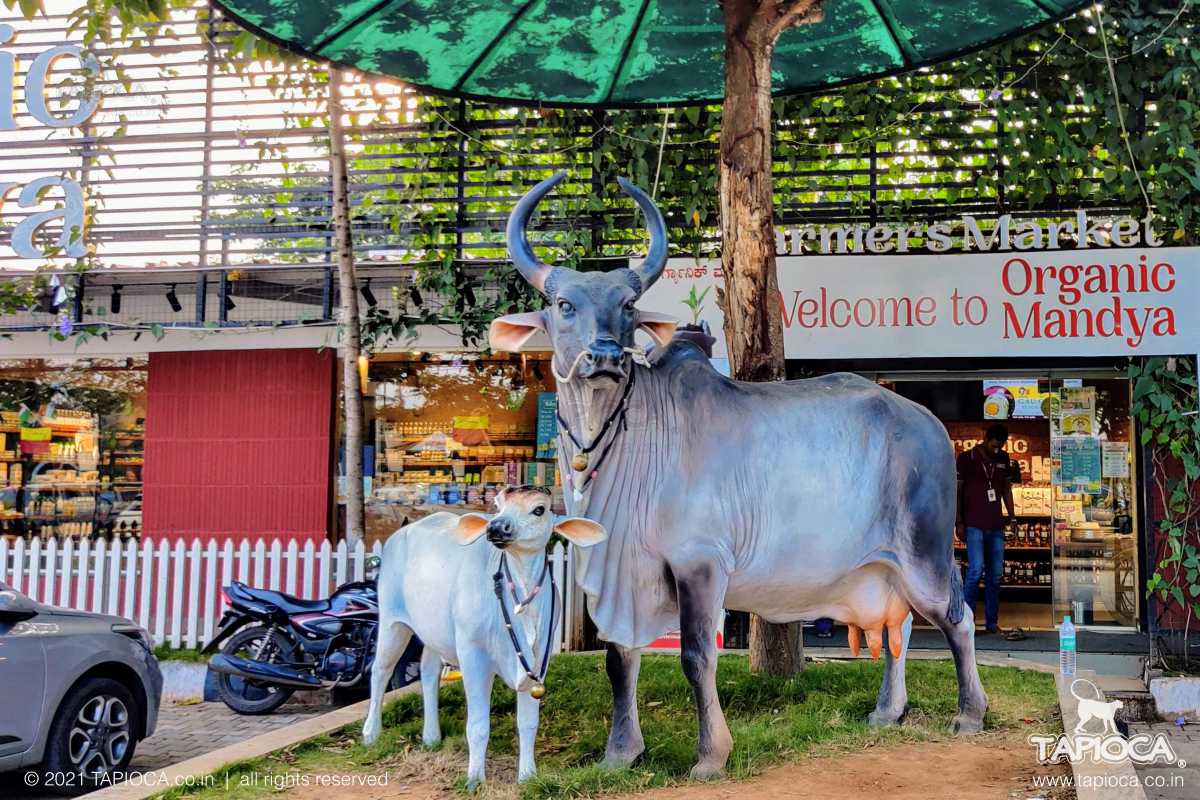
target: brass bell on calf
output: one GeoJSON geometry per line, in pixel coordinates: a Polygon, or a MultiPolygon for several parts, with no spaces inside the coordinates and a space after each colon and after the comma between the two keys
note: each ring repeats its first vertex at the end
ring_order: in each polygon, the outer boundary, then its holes
{"type": "Polygon", "coordinates": [[[583,472],[587,470],[589,465],[589,459],[587,455],[583,453],[576,453],[572,460],[572,468],[577,472],[583,472]]]}
{"type": "Polygon", "coordinates": [[[538,683],[531,687],[529,693],[532,698],[540,700],[546,693],[546,689],[543,683],[538,683]]]}

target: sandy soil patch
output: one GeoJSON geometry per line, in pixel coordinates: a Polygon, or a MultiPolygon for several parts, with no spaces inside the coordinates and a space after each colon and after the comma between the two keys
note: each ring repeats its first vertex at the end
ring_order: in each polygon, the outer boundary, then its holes
{"type": "MultiPolygon", "coordinates": [[[[693,784],[651,790],[628,796],[650,800],[808,800],[815,798],[885,798],[889,800],[1007,800],[1033,798],[1073,799],[1071,790],[1051,791],[1034,783],[1041,777],[1070,774],[1066,765],[1038,765],[1032,748],[1019,738],[1008,736],[959,741],[925,742],[873,747],[857,752],[807,758],[792,764],[775,767],[748,781],[693,784]]],[[[280,796],[293,800],[389,800],[447,800],[458,797],[451,783],[465,768],[464,758],[458,753],[413,751],[397,762],[380,766],[387,771],[387,785],[342,785],[332,790],[328,787],[295,787],[280,796]]],[[[479,797],[489,800],[510,800],[519,796],[512,784],[515,764],[512,759],[489,758],[489,783],[479,797]]]]}

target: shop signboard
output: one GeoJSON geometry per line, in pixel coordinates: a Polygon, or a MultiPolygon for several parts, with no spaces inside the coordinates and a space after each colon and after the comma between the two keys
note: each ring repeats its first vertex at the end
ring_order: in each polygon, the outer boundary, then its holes
{"type": "MultiPolygon", "coordinates": [[[[0,23],[0,142],[5,132],[19,129],[13,88],[21,77],[24,108],[39,127],[54,129],[78,127],[88,121],[101,105],[99,92],[84,86],[73,106],[65,111],[52,109],[50,80],[55,68],[73,66],[93,78],[99,77],[101,70],[98,58],[75,45],[63,44],[48,48],[36,56],[23,76],[17,75],[17,60],[12,52],[4,52],[4,46],[14,42],[18,33],[12,26],[0,23]]],[[[38,230],[51,223],[61,224],[62,229],[55,244],[62,254],[74,258],[85,257],[85,195],[78,181],[63,175],[46,175],[38,177],[18,188],[17,183],[0,181],[0,220],[4,215],[6,201],[15,198],[15,207],[28,211],[12,228],[10,247],[18,257],[30,259],[42,258],[44,249],[37,237],[38,230]]]]}
{"type": "MultiPolygon", "coordinates": [[[[1200,302],[1200,248],[1091,248],[1082,249],[919,255],[875,255],[789,256],[778,258],[779,308],[783,323],[785,352],[789,358],[825,359],[933,357],[1017,357],[1190,354],[1200,352],[1200,317],[1191,312],[1200,302]]],[[[683,302],[694,285],[698,293],[710,286],[724,286],[719,262],[674,258],[642,302],[642,307],[684,318],[688,311],[683,302]]],[[[700,313],[714,331],[723,328],[720,308],[712,302],[700,313]]],[[[717,338],[717,357],[726,356],[723,337],[717,338]]]]}

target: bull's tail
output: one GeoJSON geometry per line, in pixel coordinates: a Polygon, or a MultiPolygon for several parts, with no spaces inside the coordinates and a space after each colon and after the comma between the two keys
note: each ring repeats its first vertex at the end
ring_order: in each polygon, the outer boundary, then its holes
{"type": "Polygon", "coordinates": [[[964,590],[960,571],[955,564],[950,572],[950,597],[946,615],[948,621],[954,625],[958,625],[962,620],[964,613],[964,590]]]}

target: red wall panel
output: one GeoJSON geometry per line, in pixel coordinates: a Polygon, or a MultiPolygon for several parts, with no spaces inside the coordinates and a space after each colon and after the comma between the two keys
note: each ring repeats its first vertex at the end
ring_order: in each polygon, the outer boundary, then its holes
{"type": "Polygon", "coordinates": [[[331,351],[293,350],[221,351],[151,354],[148,371],[144,479],[143,526],[147,537],[198,537],[202,540],[253,537],[320,541],[326,537],[331,487],[330,463],[334,388],[334,355],[331,351]]]}

